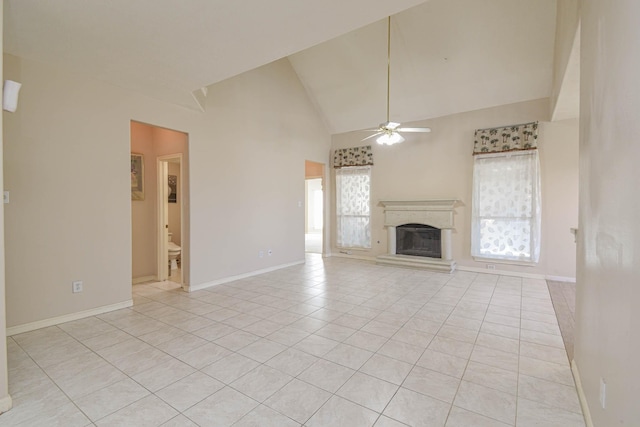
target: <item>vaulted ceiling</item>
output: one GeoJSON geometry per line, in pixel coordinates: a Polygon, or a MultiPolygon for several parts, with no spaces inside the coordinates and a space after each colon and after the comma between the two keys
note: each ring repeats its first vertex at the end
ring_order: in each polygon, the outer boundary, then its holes
{"type": "Polygon", "coordinates": [[[387,47],[387,16],[392,15],[391,54],[391,119],[405,122],[551,96],[556,0],[333,0],[311,1],[289,0],[193,0],[177,2],[173,0],[4,0],[4,51],[28,59],[51,63],[133,91],[190,108],[199,108],[194,94],[202,88],[281,58],[288,57],[310,97],[324,118],[330,133],[336,133],[375,126],[386,119],[387,47]]]}

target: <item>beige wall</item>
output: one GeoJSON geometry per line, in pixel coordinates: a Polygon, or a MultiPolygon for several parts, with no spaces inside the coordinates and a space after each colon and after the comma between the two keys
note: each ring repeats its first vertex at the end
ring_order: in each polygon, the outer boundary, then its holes
{"type": "MultiPolygon", "coordinates": [[[[6,306],[7,302],[5,292],[5,249],[4,226],[0,226],[0,413],[1,413],[11,408],[11,399],[9,395],[8,388],[7,358],[6,321],[6,306]]],[[[3,183],[3,149],[0,149],[0,189],[7,188],[5,183],[3,183]]],[[[2,31],[3,3],[0,3],[0,41],[3,41],[2,31]]],[[[0,224],[4,224],[4,204],[2,209],[0,209],[0,224]]],[[[3,112],[0,116],[0,131],[3,127],[3,118],[5,114],[12,114],[3,112]]],[[[0,81],[3,81],[2,60],[0,58],[0,81]]],[[[0,138],[0,148],[4,146],[4,138],[0,138]]]]}
{"type": "MultiPolygon", "coordinates": [[[[392,146],[381,146],[373,142],[374,164],[372,171],[372,250],[352,250],[354,256],[370,257],[385,253],[387,249],[387,233],[383,225],[383,209],[379,204],[380,200],[413,200],[454,198],[461,201],[454,219],[456,230],[453,235],[453,256],[460,266],[485,269],[487,263],[476,262],[470,257],[471,191],[473,165],[472,150],[474,129],[541,120],[539,141],[542,173],[543,211],[541,259],[536,267],[525,267],[494,263],[497,270],[557,276],[568,278],[575,278],[575,246],[569,228],[577,225],[577,161],[578,121],[544,122],[549,116],[549,99],[532,101],[470,112],[415,123],[411,125],[426,125],[432,128],[432,133],[407,135],[407,142],[392,146]]],[[[362,145],[362,131],[333,135],[332,149],[362,145]]],[[[340,251],[335,246],[335,235],[331,235],[332,252],[340,251]]],[[[335,220],[335,201],[333,196],[331,211],[335,220]]],[[[332,171],[331,185],[334,192],[335,179],[332,171]]]]}
{"type": "Polygon", "coordinates": [[[128,174],[130,150],[130,120],[181,130],[189,134],[190,228],[191,285],[201,285],[219,279],[304,260],[304,208],[304,169],[304,159],[328,163],[330,138],[287,60],[281,60],[210,87],[205,114],[146,98],[45,64],[5,55],[5,77],[23,82],[19,111],[5,120],[5,187],[12,190],[12,203],[6,208],[7,282],[7,324],[13,326],[130,300],[131,296],[131,206],[128,174]],[[71,280],[84,280],[84,293],[71,294],[71,280]],[[273,249],[273,256],[258,258],[259,250],[273,249]]]}
{"type": "Polygon", "coordinates": [[[12,203],[5,206],[7,323],[9,327],[130,300],[131,285],[130,195],[122,191],[123,186],[129,186],[129,123],[113,123],[125,101],[119,91],[44,65],[21,61],[11,56],[5,56],[4,69],[5,76],[23,83],[18,111],[4,120],[4,159],[5,185],[12,193],[12,203]],[[84,292],[71,294],[72,280],[84,280],[84,292]]]}
{"type": "Polygon", "coordinates": [[[132,258],[132,278],[141,278],[151,276],[156,276],[157,272],[157,233],[156,229],[157,221],[157,196],[156,159],[152,132],[153,128],[147,125],[131,121],[131,152],[144,155],[144,182],[145,196],[144,200],[131,201],[132,258]]]}
{"type": "Polygon", "coordinates": [[[638,361],[640,350],[640,246],[640,199],[637,192],[640,187],[639,161],[640,157],[640,87],[637,82],[640,71],[640,1],[583,0],[582,5],[581,36],[581,116],[580,139],[580,204],[575,344],[575,359],[594,425],[599,427],[640,425],[640,368],[638,361]],[[599,401],[600,378],[606,382],[606,409],[601,408],[599,401]]]}

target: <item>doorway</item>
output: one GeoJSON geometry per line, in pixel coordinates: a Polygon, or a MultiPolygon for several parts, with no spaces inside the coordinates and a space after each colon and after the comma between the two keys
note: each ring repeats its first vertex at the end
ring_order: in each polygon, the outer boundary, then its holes
{"type": "Polygon", "coordinates": [[[157,210],[158,214],[158,255],[158,279],[162,281],[167,280],[183,286],[182,271],[182,249],[181,245],[183,232],[182,221],[183,216],[182,207],[183,192],[182,185],[182,153],[156,157],[158,164],[157,170],[158,174],[157,196],[158,206],[157,210]]]}
{"type": "Polygon", "coordinates": [[[310,161],[305,161],[305,253],[313,253],[322,254],[324,245],[323,239],[324,223],[324,164],[310,161]]]}
{"type": "Polygon", "coordinates": [[[131,224],[132,242],[132,283],[165,282],[167,286],[180,287],[188,290],[189,276],[188,250],[189,238],[189,226],[188,134],[181,132],[134,121],[131,121],[132,183],[132,199],[131,204],[132,220],[131,224]],[[134,180],[134,158],[139,163],[134,180]],[[136,185],[134,198],[134,181],[136,185]]]}

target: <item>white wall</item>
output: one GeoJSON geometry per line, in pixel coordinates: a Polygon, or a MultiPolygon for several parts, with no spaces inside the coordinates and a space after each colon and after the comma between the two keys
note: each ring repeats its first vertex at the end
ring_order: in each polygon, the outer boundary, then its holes
{"type": "Polygon", "coordinates": [[[6,189],[12,190],[12,203],[6,208],[7,282],[7,324],[14,326],[129,300],[131,296],[131,208],[129,180],[130,120],[135,120],[189,133],[191,285],[199,285],[230,276],[304,260],[304,209],[297,204],[304,201],[304,159],[328,163],[330,139],[287,60],[279,61],[210,87],[205,114],[154,100],[44,64],[5,55],[5,77],[23,82],[19,112],[4,119],[6,189]],[[84,280],[84,293],[71,294],[71,280],[84,280]],[[258,251],[271,247],[274,256],[258,258],[258,251]]]}
{"type": "Polygon", "coordinates": [[[176,198],[176,203],[168,203],[168,212],[169,216],[168,220],[169,230],[172,234],[172,241],[178,245],[181,245],[181,217],[180,206],[183,195],[179,185],[181,185],[180,178],[180,163],[169,162],[168,167],[168,174],[171,175],[176,176],[177,181],[176,198]]]}
{"type": "Polygon", "coordinates": [[[545,275],[552,279],[557,278],[576,278],[576,245],[574,235],[570,233],[570,228],[576,228],[578,223],[578,197],[579,193],[578,184],[578,163],[579,119],[542,123],[540,150],[542,198],[543,209],[542,214],[542,250],[544,254],[544,264],[540,263],[545,275]]]}
{"type": "Polygon", "coordinates": [[[562,87],[565,80],[565,76],[576,37],[579,27],[579,0],[557,0],[556,23],[552,90],[550,99],[551,103],[551,111],[555,110],[562,87]]]}
{"type": "MultiPolygon", "coordinates": [[[[4,225],[0,229],[0,414],[10,409],[12,404],[8,389],[7,355],[6,324],[6,307],[7,301],[5,291],[5,275],[6,271],[5,262],[5,238],[4,225]]],[[[0,177],[0,188],[4,188],[3,175],[4,169],[2,160],[3,156],[4,137],[0,137],[0,177]]],[[[4,3],[0,1],[0,41],[3,40],[2,30],[3,26],[3,9],[4,3]]],[[[4,81],[3,74],[2,59],[0,59],[0,81],[4,81]]],[[[0,224],[4,224],[4,209],[0,209],[0,224]]],[[[3,127],[4,115],[8,113],[3,112],[0,116],[0,131],[3,127]]]]}
{"type": "Polygon", "coordinates": [[[580,376],[594,425],[599,427],[640,425],[640,366],[637,361],[640,350],[640,202],[638,193],[640,186],[639,162],[640,158],[640,86],[637,81],[640,71],[640,1],[582,0],[581,42],[580,200],[575,345],[574,359],[580,376]],[[606,381],[606,409],[599,405],[600,378],[606,381]]]}
{"type": "MultiPolygon", "coordinates": [[[[408,141],[394,146],[380,146],[373,142],[374,164],[372,171],[372,250],[352,250],[355,256],[373,257],[387,252],[387,232],[383,225],[383,209],[379,204],[380,200],[460,199],[461,203],[456,209],[453,243],[453,256],[460,266],[486,269],[486,263],[475,262],[470,255],[471,194],[473,161],[472,155],[474,129],[506,125],[541,120],[539,139],[542,174],[542,237],[541,258],[538,266],[530,267],[496,264],[498,270],[574,278],[575,274],[575,245],[568,229],[577,225],[577,164],[578,122],[574,120],[550,123],[545,121],[549,113],[549,99],[532,101],[453,115],[410,124],[431,127],[432,133],[405,135],[408,141]]],[[[362,145],[363,132],[352,132],[333,136],[332,149],[362,145]]],[[[334,232],[331,237],[332,252],[337,253],[334,232]]],[[[335,221],[335,198],[332,198],[331,213],[335,221]]],[[[332,192],[335,191],[335,175],[332,171],[332,192]]]]}

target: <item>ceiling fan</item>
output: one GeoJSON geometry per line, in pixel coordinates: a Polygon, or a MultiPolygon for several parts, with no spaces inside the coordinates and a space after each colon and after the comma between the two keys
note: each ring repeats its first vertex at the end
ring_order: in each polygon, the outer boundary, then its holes
{"type": "Polygon", "coordinates": [[[368,129],[367,131],[375,133],[363,139],[362,141],[370,139],[375,137],[378,144],[385,145],[391,145],[402,142],[406,139],[399,132],[421,132],[419,133],[431,132],[431,128],[415,127],[401,127],[400,123],[390,121],[390,82],[391,60],[391,16],[389,16],[387,22],[387,88],[387,109],[386,122],[380,124],[378,128],[374,129],[368,129]]]}

